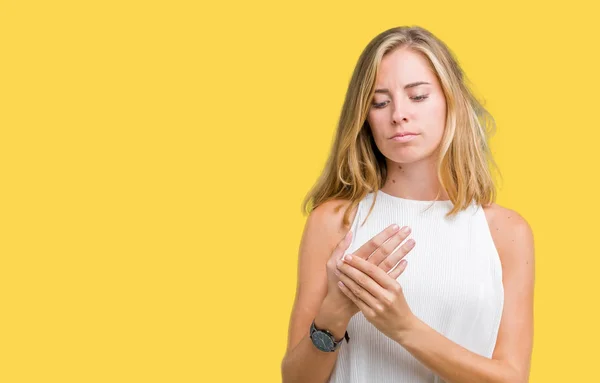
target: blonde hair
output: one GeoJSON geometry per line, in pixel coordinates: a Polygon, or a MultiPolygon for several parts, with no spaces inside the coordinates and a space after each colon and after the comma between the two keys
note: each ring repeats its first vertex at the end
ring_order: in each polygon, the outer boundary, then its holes
{"type": "Polygon", "coordinates": [[[342,199],[351,201],[343,217],[343,226],[349,225],[349,213],[369,193],[379,190],[386,180],[387,170],[385,158],[377,148],[366,120],[373,97],[376,77],[383,56],[395,49],[406,47],[423,54],[428,60],[441,85],[446,100],[447,112],[446,125],[438,151],[437,170],[438,179],[454,206],[446,215],[451,216],[466,208],[473,201],[482,205],[493,203],[496,198],[496,191],[489,165],[499,170],[492,156],[487,140],[497,130],[492,116],[475,97],[467,84],[467,79],[450,49],[430,32],[420,26],[401,26],[384,31],[368,43],[359,58],[351,78],[342,109],[331,151],[322,173],[302,203],[302,211],[308,213],[329,199],[342,199]]]}

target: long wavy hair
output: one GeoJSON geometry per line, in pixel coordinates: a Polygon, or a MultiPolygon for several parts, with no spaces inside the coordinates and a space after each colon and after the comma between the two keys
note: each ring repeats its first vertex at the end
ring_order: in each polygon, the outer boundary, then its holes
{"type": "MultiPolygon", "coordinates": [[[[401,26],[384,31],[371,40],[360,55],[349,84],[329,157],[322,173],[302,202],[302,211],[307,214],[326,201],[333,199],[342,199],[350,201],[343,217],[343,226],[349,226],[349,213],[368,193],[376,191],[383,187],[388,172],[385,158],[376,146],[367,118],[373,96],[378,69],[384,55],[398,48],[408,47],[424,55],[440,82],[446,101],[447,115],[443,137],[437,151],[437,174],[439,180],[454,206],[446,215],[451,216],[466,208],[473,201],[484,206],[494,202],[497,194],[491,170],[492,165],[501,175],[487,141],[495,133],[496,127],[493,117],[476,98],[468,85],[468,81],[452,52],[444,43],[427,30],[418,26],[401,26]]],[[[374,200],[368,215],[373,210],[374,200]]]]}

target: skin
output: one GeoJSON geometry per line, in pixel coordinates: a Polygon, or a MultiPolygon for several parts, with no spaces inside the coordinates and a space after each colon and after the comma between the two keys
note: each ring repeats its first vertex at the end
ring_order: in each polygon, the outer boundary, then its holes
{"type": "MultiPolygon", "coordinates": [[[[281,367],[282,383],[297,382],[325,382],[331,374],[339,351],[323,353],[312,344],[307,331],[314,318],[316,327],[329,330],[336,339],[342,339],[350,318],[360,310],[338,287],[339,277],[335,263],[347,252],[352,236],[342,224],[342,217],[349,201],[335,199],[326,202],[316,208],[308,217],[300,245],[298,271],[298,286],[289,326],[288,346],[281,367]]],[[[406,263],[402,263],[402,258],[414,247],[414,242],[404,241],[411,232],[391,225],[350,254],[356,258],[360,258],[377,268],[392,279],[396,279],[405,269],[406,263]],[[393,251],[403,240],[404,242],[397,250],[393,251]]],[[[350,221],[354,218],[356,211],[356,207],[350,213],[350,221]]]]}
{"type": "MultiPolygon", "coordinates": [[[[505,301],[496,345],[491,359],[472,353],[438,333],[414,316],[407,304],[396,278],[409,266],[403,258],[415,245],[407,242],[393,253],[389,252],[408,236],[390,226],[352,253],[343,258],[351,239],[344,239],[349,230],[340,224],[348,201],[331,200],[316,208],[308,217],[300,245],[298,271],[298,287],[290,321],[287,350],[281,365],[283,382],[326,382],[332,371],[339,351],[325,353],[318,350],[308,336],[308,329],[313,318],[317,327],[329,330],[336,339],[341,339],[352,316],[359,311],[383,333],[400,344],[425,365],[448,382],[527,382],[529,373],[533,334],[534,249],[531,229],[525,219],[512,210],[493,204],[484,208],[489,227],[502,264],[505,301]],[[397,265],[391,272],[390,265],[397,265]]],[[[444,96],[436,76],[423,56],[410,50],[401,49],[384,56],[376,81],[376,89],[389,89],[389,93],[376,93],[374,103],[381,104],[381,108],[372,107],[368,119],[376,144],[387,159],[388,176],[382,190],[388,194],[413,200],[434,200],[439,190],[434,159],[445,127],[446,105],[444,96]],[[390,141],[389,137],[404,130],[419,133],[412,141],[402,143],[390,141]],[[424,80],[429,83],[404,89],[405,85],[424,80]]],[[[442,189],[439,199],[449,199],[442,189]]],[[[355,208],[350,215],[351,222],[356,212],[355,208]]]]}
{"type": "MultiPolygon", "coordinates": [[[[414,315],[407,304],[399,283],[381,270],[357,256],[336,261],[340,282],[338,287],[363,313],[368,320],[383,333],[400,344],[416,358],[446,381],[458,383],[481,382],[528,382],[533,339],[534,247],[532,229],[525,219],[515,211],[495,204],[483,207],[502,266],[505,302],[495,349],[491,359],[469,351],[434,330],[414,315]]],[[[388,89],[389,93],[376,93],[373,106],[369,112],[368,121],[377,146],[387,159],[388,177],[382,190],[388,194],[413,200],[433,200],[441,188],[435,171],[435,157],[444,131],[446,115],[446,103],[439,81],[423,55],[403,47],[383,57],[376,82],[376,89],[388,89]],[[389,140],[392,135],[409,130],[418,134],[412,141],[402,143],[389,140]],[[430,83],[407,88],[405,85],[421,81],[430,83]]],[[[442,189],[439,199],[449,199],[442,189]]]]}

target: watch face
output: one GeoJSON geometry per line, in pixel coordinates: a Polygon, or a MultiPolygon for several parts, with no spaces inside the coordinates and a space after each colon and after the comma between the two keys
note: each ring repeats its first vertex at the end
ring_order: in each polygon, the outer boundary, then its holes
{"type": "Polygon", "coordinates": [[[312,340],[316,347],[322,351],[324,351],[328,352],[334,349],[334,344],[330,336],[329,337],[326,333],[319,331],[315,331],[312,335],[312,340]]]}

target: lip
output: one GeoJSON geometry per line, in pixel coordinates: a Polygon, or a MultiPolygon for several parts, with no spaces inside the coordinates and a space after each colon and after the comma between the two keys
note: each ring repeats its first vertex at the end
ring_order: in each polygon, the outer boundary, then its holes
{"type": "Polygon", "coordinates": [[[418,134],[409,132],[404,132],[406,133],[401,133],[394,136],[390,138],[392,140],[398,142],[407,142],[415,138],[418,134]]]}

